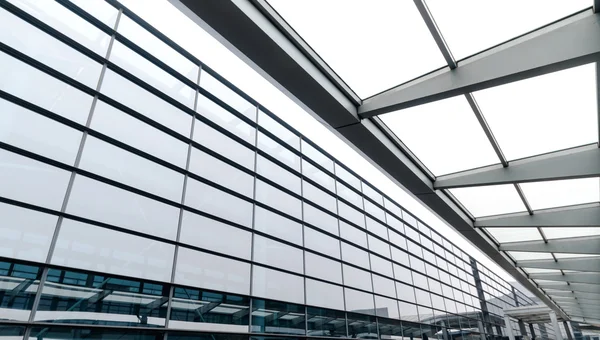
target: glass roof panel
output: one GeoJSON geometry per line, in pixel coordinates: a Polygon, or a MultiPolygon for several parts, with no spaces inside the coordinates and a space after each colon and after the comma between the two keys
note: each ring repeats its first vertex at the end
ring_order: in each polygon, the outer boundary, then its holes
{"type": "Polygon", "coordinates": [[[502,185],[462,188],[450,189],[450,191],[459,201],[474,217],[478,217],[519,212],[527,210],[513,185],[507,185],[502,185]]]}
{"type": "Polygon", "coordinates": [[[600,254],[581,254],[563,253],[555,253],[556,258],[559,259],[577,258],[580,257],[595,257],[600,256],[600,254]]]}
{"type": "Polygon", "coordinates": [[[507,160],[511,160],[596,142],[598,141],[596,88],[595,79],[595,63],[582,66],[476,92],[474,95],[507,160]]]}
{"type": "Polygon", "coordinates": [[[600,228],[596,227],[574,227],[564,228],[542,228],[543,232],[547,239],[554,239],[572,237],[576,237],[595,236],[600,235],[600,228]]]}
{"type": "Polygon", "coordinates": [[[498,158],[478,122],[466,99],[462,96],[459,96],[386,114],[379,116],[383,121],[432,173],[437,176],[487,165],[499,163],[498,158]]]}
{"type": "Polygon", "coordinates": [[[552,273],[561,274],[561,272],[560,270],[550,269],[534,268],[522,267],[526,272],[530,274],[537,273],[552,273]]]}
{"type": "Polygon", "coordinates": [[[269,3],[281,16],[362,99],[447,65],[413,1],[382,0],[362,1],[330,0],[268,0],[269,3]]]}
{"type": "Polygon", "coordinates": [[[485,228],[486,231],[491,235],[500,243],[514,242],[523,241],[528,241],[543,240],[537,228],[485,228]]]}
{"type": "Polygon", "coordinates": [[[460,59],[535,29],[585,8],[592,6],[590,0],[572,0],[564,1],[554,0],[550,1],[544,0],[507,0],[499,2],[495,1],[467,0],[454,1],[442,0],[428,0],[427,4],[439,28],[455,58],[460,59]]]}
{"type": "Polygon", "coordinates": [[[506,252],[511,255],[514,259],[518,261],[523,260],[530,260],[553,259],[551,253],[535,252],[525,252],[511,251],[506,252]]]}
{"type": "Polygon", "coordinates": [[[522,183],[521,187],[532,209],[536,210],[585,203],[596,202],[600,200],[600,182],[598,178],[586,178],[582,179],[577,179],[526,183],[522,183]]]}

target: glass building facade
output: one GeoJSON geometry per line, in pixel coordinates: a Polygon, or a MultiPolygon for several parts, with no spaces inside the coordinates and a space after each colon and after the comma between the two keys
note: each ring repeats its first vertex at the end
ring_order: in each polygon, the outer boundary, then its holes
{"type": "MultiPolygon", "coordinates": [[[[13,338],[62,339],[264,339],[313,337],[442,339],[493,338],[505,336],[503,308],[536,304],[532,299],[483,266],[274,115],[116,1],[0,0],[0,319],[0,335],[13,338]]],[[[518,324],[507,325],[520,335],[518,324]]]]}

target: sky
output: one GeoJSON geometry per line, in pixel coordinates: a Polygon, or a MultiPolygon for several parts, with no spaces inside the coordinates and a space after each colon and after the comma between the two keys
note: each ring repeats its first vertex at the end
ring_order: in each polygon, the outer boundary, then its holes
{"type": "MultiPolygon", "coordinates": [[[[412,1],[406,0],[306,0],[302,1],[273,0],[268,1],[362,99],[446,65],[444,60],[412,1]]],[[[209,34],[165,0],[119,0],[149,23],[360,175],[498,275],[508,280],[513,279],[472,245],[302,108],[209,34]]],[[[584,66],[474,93],[508,160],[512,160],[554,150],[598,141],[594,64],[584,66]]],[[[464,97],[456,97],[381,116],[384,121],[436,176],[496,163],[498,160],[464,97]]],[[[592,5],[590,0],[504,1],[500,3],[476,0],[431,0],[426,3],[457,60],[592,5]]],[[[452,192],[476,217],[525,210],[513,187],[456,188],[452,192]]],[[[569,192],[580,190],[586,195],[584,200],[598,201],[600,185],[597,178],[594,183],[557,184],[569,192]]],[[[556,206],[556,202],[548,202],[549,188],[527,188],[539,207],[556,206]]]]}

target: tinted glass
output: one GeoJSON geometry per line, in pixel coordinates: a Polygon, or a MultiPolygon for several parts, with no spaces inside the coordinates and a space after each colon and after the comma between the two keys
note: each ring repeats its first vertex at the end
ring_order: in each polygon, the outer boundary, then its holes
{"type": "Polygon", "coordinates": [[[314,307],[307,307],[307,335],[312,336],[344,337],[346,336],[346,317],[344,312],[314,307]]]}
{"type": "Polygon", "coordinates": [[[302,225],[278,214],[258,206],[255,206],[255,214],[254,229],[263,232],[275,237],[300,245],[303,243],[302,236],[302,225]]]}
{"type": "Polygon", "coordinates": [[[310,305],[340,310],[344,310],[344,298],[342,286],[335,285],[310,279],[306,279],[306,303],[310,305]]]}
{"type": "MultiPolygon", "coordinates": [[[[4,261],[0,261],[0,308],[5,311],[3,314],[3,319],[9,320],[24,321],[28,320],[35,296],[39,286],[41,272],[40,267],[4,261]]],[[[0,335],[2,330],[0,327],[0,335]]]]}
{"type": "Polygon", "coordinates": [[[333,238],[315,230],[308,227],[304,227],[304,243],[305,247],[326,255],[340,259],[340,244],[339,240],[333,238]]]}
{"type": "Polygon", "coordinates": [[[254,253],[253,260],[257,262],[272,266],[278,268],[289,270],[301,274],[304,272],[303,250],[259,235],[254,235],[254,245],[253,249],[254,253]]]}
{"type": "Polygon", "coordinates": [[[255,309],[252,314],[251,325],[251,331],[259,333],[301,334],[305,334],[305,307],[300,305],[266,300],[253,299],[253,309],[255,309]]]}
{"type": "Polygon", "coordinates": [[[304,303],[304,279],[300,276],[290,274],[255,265],[253,267],[252,296],[254,296],[278,300],[288,301],[296,303],[304,303]]]}

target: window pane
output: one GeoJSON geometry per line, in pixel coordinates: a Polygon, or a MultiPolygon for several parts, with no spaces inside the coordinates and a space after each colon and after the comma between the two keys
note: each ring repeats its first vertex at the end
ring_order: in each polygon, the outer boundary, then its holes
{"type": "MultiPolygon", "coordinates": [[[[344,288],[346,305],[346,310],[359,313],[375,315],[373,295],[359,291],[347,288],[344,288]]],[[[349,324],[350,327],[350,321],[349,324]]]]}
{"type": "Polygon", "coordinates": [[[91,124],[91,128],[124,143],[155,156],[182,168],[185,168],[187,160],[188,145],[161,131],[117,109],[99,100],[96,104],[91,124]]]}
{"type": "Polygon", "coordinates": [[[336,261],[331,260],[324,257],[319,256],[309,252],[305,252],[305,261],[306,275],[329,281],[341,284],[342,280],[341,263],[336,261]]]}
{"type": "Polygon", "coordinates": [[[330,195],[316,187],[306,181],[302,181],[302,191],[303,197],[321,207],[326,209],[335,214],[337,213],[336,197],[330,195]]]}
{"type": "Polygon", "coordinates": [[[249,232],[209,218],[186,211],[183,212],[180,238],[180,242],[189,244],[197,247],[222,253],[245,259],[250,259],[251,245],[252,234],[249,232]]]}
{"type": "Polygon", "coordinates": [[[351,189],[347,187],[340,182],[336,182],[337,194],[337,195],[346,200],[352,204],[359,209],[363,209],[363,197],[351,189]]]}
{"type": "Polygon", "coordinates": [[[257,155],[257,168],[256,172],[264,177],[269,179],[285,188],[297,193],[301,191],[301,181],[300,177],[272,162],[266,158],[261,155],[257,155]]]}
{"type": "Polygon", "coordinates": [[[343,269],[344,283],[345,285],[357,288],[368,291],[373,291],[372,283],[371,278],[371,274],[367,271],[363,270],[344,264],[343,265],[343,269]]]}
{"type": "Polygon", "coordinates": [[[369,249],[373,252],[377,253],[388,258],[390,258],[390,249],[389,244],[386,243],[376,238],[371,235],[368,235],[368,237],[369,249]]]}
{"type": "Polygon", "coordinates": [[[22,107],[0,98],[0,141],[73,166],[82,136],[81,132],[67,126],[44,117],[22,107]]]}
{"type": "Polygon", "coordinates": [[[286,128],[270,117],[265,113],[259,110],[258,117],[258,121],[259,125],[263,127],[268,131],[276,136],[284,142],[293,147],[294,149],[299,150],[300,148],[300,139],[297,135],[286,128]]]}
{"type": "Polygon", "coordinates": [[[509,184],[499,185],[476,187],[470,187],[450,189],[450,191],[464,206],[473,216],[478,217],[524,211],[526,210],[522,200],[514,186],[509,184]]]}
{"type": "Polygon", "coordinates": [[[393,264],[394,274],[395,279],[398,280],[411,284],[413,283],[412,276],[412,271],[409,269],[399,265],[395,264],[393,264]]]}
{"type": "Polygon", "coordinates": [[[180,284],[189,286],[247,295],[249,294],[250,274],[250,264],[210,254],[197,251],[183,247],[180,247],[178,251],[174,282],[180,284]]]}
{"type": "Polygon", "coordinates": [[[302,139],[301,145],[302,153],[314,162],[320,165],[331,173],[334,173],[334,164],[332,160],[316,149],[308,143],[302,139]]]}
{"type": "Polygon", "coordinates": [[[0,225],[0,256],[25,260],[40,262],[45,262],[58,218],[57,216],[47,214],[2,203],[0,203],[0,216],[2,216],[2,222],[0,225]]]}
{"type": "MultiPolygon", "coordinates": [[[[347,313],[348,332],[350,337],[354,338],[371,339],[377,339],[377,326],[376,317],[367,315],[351,313],[347,313]]],[[[362,313],[360,310],[357,312],[362,313]]],[[[369,314],[375,314],[374,312],[369,314]]]]}
{"type": "Polygon", "coordinates": [[[253,268],[252,295],[258,297],[304,304],[304,280],[302,277],[278,271],[265,268],[260,266],[254,265],[253,268]]]}
{"type": "Polygon", "coordinates": [[[369,254],[365,251],[344,242],[341,243],[342,253],[342,258],[345,262],[354,264],[362,268],[370,269],[369,254]]]}
{"type": "Polygon", "coordinates": [[[140,113],[178,133],[183,136],[189,136],[192,117],[189,115],[138,86],[121,76],[110,70],[107,70],[104,76],[102,84],[101,92],[140,113]]]}
{"type": "Polygon", "coordinates": [[[97,87],[102,65],[94,61],[54,38],[6,11],[3,8],[0,12],[0,21],[4,27],[11,27],[0,32],[0,41],[58,71],[94,89],[97,87]],[[19,40],[18,36],[28,38],[19,40]],[[17,35],[13,32],[19,32],[17,35]]]}
{"type": "Polygon", "coordinates": [[[346,316],[344,312],[340,311],[311,307],[307,307],[307,330],[309,336],[345,337],[347,335],[346,330],[346,316]]]}
{"type": "Polygon", "coordinates": [[[177,227],[179,216],[179,209],[174,207],[109,185],[83,176],[76,175],[66,211],[71,214],[148,234],[175,240],[177,232],[177,227]]]}
{"type": "Polygon", "coordinates": [[[334,178],[329,175],[310,163],[304,159],[302,161],[302,173],[309,178],[316,182],[322,186],[326,189],[335,194],[335,182],[334,178]]]}
{"type": "Polygon", "coordinates": [[[409,302],[415,302],[415,295],[414,288],[411,286],[398,282],[396,282],[396,290],[398,299],[400,299],[409,302]]]}
{"type": "Polygon", "coordinates": [[[252,198],[254,190],[254,177],[216,158],[195,148],[192,148],[189,170],[197,175],[251,198],[252,198]]]}
{"type": "Polygon", "coordinates": [[[365,222],[365,218],[363,213],[348,205],[338,200],[338,206],[339,216],[344,218],[355,224],[364,228],[366,227],[365,222]]]}
{"type": "Polygon", "coordinates": [[[253,260],[257,262],[275,267],[284,269],[302,274],[304,265],[303,260],[303,250],[270,239],[259,235],[254,235],[254,253],[253,260]]]}
{"type": "Polygon", "coordinates": [[[73,121],[83,125],[86,121],[91,107],[92,97],[59,80],[48,75],[18,60],[0,52],[0,89],[6,92],[73,121]]]}
{"type": "Polygon", "coordinates": [[[169,328],[223,332],[247,332],[249,321],[249,307],[250,299],[247,297],[213,292],[189,288],[175,287],[173,295],[172,306],[169,323],[169,328]]]}
{"type": "Polygon", "coordinates": [[[386,226],[370,217],[366,216],[366,222],[367,230],[381,237],[386,240],[388,240],[388,229],[386,226]]]}
{"type": "Polygon", "coordinates": [[[297,171],[300,172],[301,163],[300,157],[272,139],[260,132],[258,134],[257,147],[261,150],[267,153],[273,157],[297,171]]]}
{"type": "Polygon", "coordinates": [[[401,318],[404,321],[413,321],[418,322],[419,320],[418,311],[417,313],[417,308],[414,304],[410,303],[406,303],[401,301],[398,302],[401,318]]]}
{"type": "Polygon", "coordinates": [[[158,331],[150,331],[131,329],[114,329],[92,328],[53,327],[35,327],[31,329],[31,336],[40,340],[73,340],[96,339],[147,340],[159,340],[163,339],[163,333],[158,331]]]}
{"type": "Polygon", "coordinates": [[[393,273],[392,264],[391,262],[378,256],[373,254],[369,254],[370,257],[371,269],[373,271],[389,277],[393,277],[393,273]]]}
{"type": "Polygon", "coordinates": [[[205,124],[196,119],[195,123],[193,140],[209,149],[234,161],[250,170],[254,171],[255,152],[205,124]]]}
{"type": "Polygon", "coordinates": [[[383,205],[383,196],[369,185],[365,183],[363,183],[362,188],[362,192],[367,196],[372,199],[377,203],[381,205],[383,205]]]}
{"type": "Polygon", "coordinates": [[[244,99],[239,95],[212,76],[207,72],[202,72],[200,79],[200,86],[239,112],[245,115],[252,121],[256,121],[256,106],[255,106],[244,99]]]}
{"type": "Polygon", "coordinates": [[[361,246],[367,248],[367,237],[365,232],[358,228],[346,223],[347,222],[339,221],[340,232],[340,236],[345,239],[351,242],[361,246]]]}
{"type": "MultiPolygon", "coordinates": [[[[35,296],[39,286],[41,272],[40,267],[3,261],[0,261],[0,312],[3,320],[28,321],[35,296]]],[[[3,331],[0,327],[0,334],[3,331]]]]}
{"type": "Polygon", "coordinates": [[[196,84],[198,77],[198,66],[174,50],[159,39],[126,16],[122,15],[119,21],[118,32],[178,72],[196,84]]]}
{"type": "Polygon", "coordinates": [[[252,227],[252,204],[246,201],[217,189],[201,182],[189,178],[187,182],[187,187],[186,191],[185,204],[191,207],[213,215],[239,224],[248,227],[252,227]]]}
{"type": "Polygon", "coordinates": [[[394,283],[392,280],[375,274],[373,274],[373,280],[374,292],[383,295],[385,295],[392,298],[396,298],[396,291],[394,283]]]}
{"type": "Polygon", "coordinates": [[[13,199],[56,210],[59,210],[62,205],[68,182],[70,177],[70,173],[64,170],[0,149],[0,188],[0,196],[13,199]]]}
{"type": "Polygon", "coordinates": [[[361,189],[361,181],[355,176],[338,164],[336,162],[335,167],[335,173],[337,177],[346,182],[346,183],[359,190],[361,189]]]}
{"type": "Polygon", "coordinates": [[[103,57],[105,56],[110,40],[109,36],[93,25],[56,2],[52,2],[29,0],[11,0],[10,2],[57,30],[103,57]]]}
{"type": "Polygon", "coordinates": [[[275,213],[258,206],[255,206],[255,214],[254,229],[268,234],[275,237],[300,245],[302,245],[302,225],[287,218],[275,213]]]}
{"type": "Polygon", "coordinates": [[[249,125],[233,114],[215,102],[200,94],[198,94],[197,106],[196,111],[213,122],[240,138],[253,145],[255,142],[256,129],[249,125]]]}
{"type": "Polygon", "coordinates": [[[300,200],[260,180],[256,180],[256,200],[269,206],[285,213],[293,217],[300,219],[302,218],[302,208],[300,200]]]}
{"type": "MultiPolygon", "coordinates": [[[[305,334],[305,310],[304,306],[281,302],[256,299],[253,299],[253,306],[256,310],[252,312],[252,322],[251,331],[261,333],[299,334],[305,334]]],[[[276,338],[264,338],[267,339],[278,339],[276,338]]],[[[294,338],[285,338],[289,340],[294,338]]]]}
{"type": "Polygon", "coordinates": [[[309,279],[306,279],[306,303],[310,305],[341,310],[344,310],[344,304],[343,287],[309,279]]]}
{"type": "Polygon", "coordinates": [[[174,246],[164,243],[70,220],[64,219],[62,223],[56,246],[51,262],[53,264],[114,274],[161,281],[170,281],[174,246]]]}
{"type": "Polygon", "coordinates": [[[318,209],[307,203],[303,202],[303,213],[305,222],[337,236],[338,232],[337,218],[322,211],[323,210],[318,209]]]}
{"type": "Polygon", "coordinates": [[[49,269],[47,280],[43,287],[39,306],[35,316],[35,321],[46,322],[55,322],[81,324],[95,324],[115,326],[125,326],[156,327],[165,325],[169,288],[164,285],[135,280],[127,280],[108,276],[91,274],[81,272],[49,269]]]}
{"type": "MultiPolygon", "coordinates": [[[[101,0],[68,0],[84,10],[89,14],[93,16],[98,19],[105,24],[110,28],[114,28],[116,20],[118,13],[117,9],[106,2],[101,0]]],[[[120,24],[122,23],[123,17],[120,18],[120,24]]]]}
{"type": "Polygon", "coordinates": [[[304,227],[304,246],[317,252],[339,259],[340,257],[340,241],[308,227],[304,227]]]}
{"type": "Polygon", "coordinates": [[[392,299],[382,297],[376,295],[375,298],[376,312],[377,316],[389,318],[399,318],[400,316],[398,310],[398,306],[397,301],[392,299]]]}

